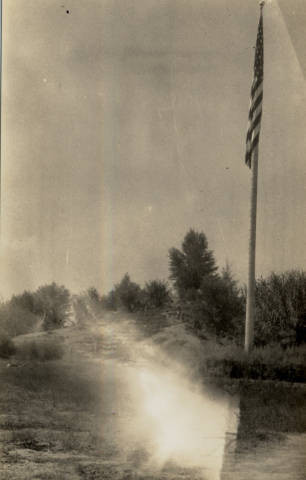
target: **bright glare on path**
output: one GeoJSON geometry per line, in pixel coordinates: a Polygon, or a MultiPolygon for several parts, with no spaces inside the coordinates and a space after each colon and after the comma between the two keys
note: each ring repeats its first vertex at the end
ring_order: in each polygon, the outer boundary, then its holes
{"type": "Polygon", "coordinates": [[[181,468],[193,469],[204,478],[208,480],[219,480],[222,468],[227,433],[235,433],[237,428],[237,411],[235,399],[215,394],[201,386],[192,382],[187,368],[165,355],[159,347],[148,341],[137,341],[137,333],[134,326],[130,323],[124,321],[101,327],[105,342],[109,342],[110,350],[116,349],[117,358],[110,358],[104,367],[104,376],[108,368],[116,378],[116,397],[112,401],[117,404],[116,421],[117,441],[128,455],[138,449],[145,453],[138,467],[144,471],[155,471],[161,469],[170,463],[181,468]]]}

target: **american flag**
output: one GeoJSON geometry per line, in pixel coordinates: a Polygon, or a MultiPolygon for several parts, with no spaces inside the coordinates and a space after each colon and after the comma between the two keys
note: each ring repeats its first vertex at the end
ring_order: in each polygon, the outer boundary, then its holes
{"type": "Polygon", "coordinates": [[[252,154],[259,141],[262,111],[263,89],[263,73],[264,57],[263,34],[263,20],[262,13],[263,3],[262,1],[258,29],[256,45],[254,67],[254,77],[251,90],[248,128],[246,142],[246,149],[245,162],[251,169],[252,154]]]}

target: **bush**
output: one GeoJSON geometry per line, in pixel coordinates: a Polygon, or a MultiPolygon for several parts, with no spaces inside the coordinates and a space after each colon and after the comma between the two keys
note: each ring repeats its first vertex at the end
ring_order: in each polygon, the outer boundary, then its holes
{"type": "Polygon", "coordinates": [[[46,285],[38,288],[34,295],[35,312],[43,317],[44,321],[44,329],[47,330],[63,327],[66,319],[69,318],[71,308],[70,293],[64,286],[59,286],[53,282],[51,285],[46,285]]]}
{"type": "Polygon", "coordinates": [[[269,343],[281,343],[287,346],[306,342],[306,272],[298,271],[291,271],[279,274],[273,273],[266,279],[260,278],[256,283],[256,309],[255,342],[258,345],[265,345],[269,343]]]}
{"type": "Polygon", "coordinates": [[[221,276],[216,276],[212,279],[207,277],[203,280],[201,287],[201,311],[204,323],[207,330],[218,337],[225,337],[234,338],[239,336],[240,330],[238,330],[239,325],[239,321],[242,317],[244,313],[244,307],[243,300],[237,287],[235,281],[231,276],[229,270],[224,270],[221,276]]]}
{"type": "Polygon", "coordinates": [[[36,329],[40,321],[39,317],[28,310],[12,302],[8,302],[0,307],[0,325],[2,330],[6,332],[8,336],[15,336],[24,334],[31,333],[36,329]]]}
{"type": "Polygon", "coordinates": [[[306,358],[306,349],[302,347],[289,348],[285,353],[280,346],[267,346],[263,348],[255,348],[250,354],[246,354],[243,349],[235,347],[222,349],[217,354],[207,358],[206,367],[208,372],[216,376],[223,376],[231,378],[243,378],[257,380],[277,380],[291,382],[306,382],[306,372],[305,368],[306,358]]]}
{"type": "Polygon", "coordinates": [[[64,354],[64,350],[61,344],[57,344],[53,341],[44,341],[42,342],[33,341],[22,344],[18,347],[17,352],[17,357],[23,360],[30,361],[35,361],[42,362],[61,359],[64,354]]]}
{"type": "Polygon", "coordinates": [[[63,286],[59,286],[54,283],[40,287],[33,293],[26,291],[22,294],[12,296],[11,300],[0,306],[0,325],[1,329],[7,332],[9,336],[15,336],[23,334],[32,333],[35,329],[43,327],[46,330],[62,327],[70,315],[71,311],[70,292],[63,286]]]}
{"type": "Polygon", "coordinates": [[[35,313],[35,301],[34,294],[28,291],[25,291],[21,294],[17,295],[13,295],[10,301],[11,307],[16,306],[22,309],[32,313],[35,313]]]}
{"type": "Polygon", "coordinates": [[[234,279],[228,266],[227,266],[220,275],[208,276],[202,280],[201,287],[197,293],[197,297],[188,302],[186,301],[181,305],[182,317],[189,329],[197,336],[204,339],[212,336],[219,339],[231,339],[238,343],[242,342],[244,322],[244,298],[234,279]]]}
{"type": "Polygon", "coordinates": [[[145,307],[150,308],[161,308],[165,306],[169,303],[170,299],[170,292],[167,283],[162,281],[156,280],[152,280],[154,281],[147,282],[143,291],[144,297],[145,307]]]}
{"type": "Polygon", "coordinates": [[[0,333],[0,358],[8,358],[16,353],[16,348],[12,340],[4,333],[0,333]]]}

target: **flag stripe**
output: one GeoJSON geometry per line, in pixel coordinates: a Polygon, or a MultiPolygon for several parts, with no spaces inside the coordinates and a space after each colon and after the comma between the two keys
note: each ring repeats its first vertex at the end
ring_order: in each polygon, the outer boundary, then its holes
{"type": "Polygon", "coordinates": [[[250,108],[249,115],[249,120],[252,120],[254,116],[254,113],[259,106],[261,105],[263,98],[263,92],[261,91],[260,93],[252,104],[250,108]]]}
{"type": "Polygon", "coordinates": [[[254,76],[251,91],[249,112],[248,119],[248,129],[246,137],[246,147],[245,162],[251,169],[252,161],[252,154],[259,141],[262,113],[263,91],[263,58],[264,54],[263,49],[263,27],[262,10],[260,16],[257,35],[254,65],[254,76]]]}
{"type": "Polygon", "coordinates": [[[251,98],[253,98],[256,93],[256,92],[261,84],[262,84],[262,79],[260,78],[255,77],[255,78],[252,85],[251,92],[251,98]]]}
{"type": "Polygon", "coordinates": [[[261,116],[262,113],[261,110],[260,111],[256,117],[255,120],[252,121],[252,124],[247,134],[247,140],[250,141],[252,139],[253,133],[257,126],[260,126],[261,116]]]}
{"type": "Polygon", "coordinates": [[[251,146],[252,144],[253,147],[257,145],[258,141],[255,143],[254,139],[255,140],[257,136],[259,139],[260,127],[261,126],[257,126],[257,127],[253,132],[252,142],[249,142],[249,146],[251,146]]]}

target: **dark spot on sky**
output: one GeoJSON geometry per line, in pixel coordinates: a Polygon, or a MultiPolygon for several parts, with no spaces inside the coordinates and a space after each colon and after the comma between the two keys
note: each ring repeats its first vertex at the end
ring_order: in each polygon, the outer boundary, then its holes
{"type": "Polygon", "coordinates": [[[68,10],[66,10],[66,13],[69,14],[71,12],[68,10]]]}

